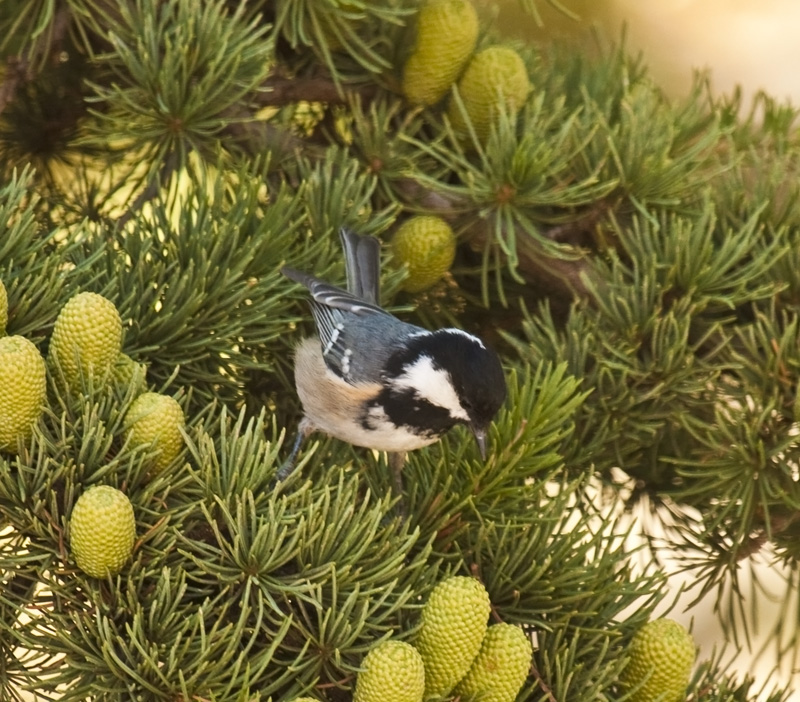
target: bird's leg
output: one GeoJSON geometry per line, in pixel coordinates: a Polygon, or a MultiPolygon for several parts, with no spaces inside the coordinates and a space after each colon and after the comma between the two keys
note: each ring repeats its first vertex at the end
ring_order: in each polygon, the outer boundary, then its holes
{"type": "Polygon", "coordinates": [[[275,478],[275,482],[282,481],[289,477],[294,470],[298,455],[304,441],[316,428],[304,417],[299,424],[296,438],[293,445],[290,455],[277,471],[275,478]]]}
{"type": "Polygon", "coordinates": [[[388,452],[388,462],[392,472],[393,488],[399,498],[400,511],[402,517],[406,517],[406,509],[403,494],[403,489],[402,470],[405,462],[406,452],[388,452]]]}
{"type": "Polygon", "coordinates": [[[392,473],[393,485],[394,489],[398,496],[402,498],[403,492],[402,470],[405,462],[406,452],[388,452],[388,460],[392,473]]]}

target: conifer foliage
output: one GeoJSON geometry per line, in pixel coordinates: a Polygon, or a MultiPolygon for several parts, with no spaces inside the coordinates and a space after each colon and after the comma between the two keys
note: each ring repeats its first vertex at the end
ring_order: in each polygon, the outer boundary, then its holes
{"type": "MultiPolygon", "coordinates": [[[[786,599],[797,586],[800,480],[800,144],[796,111],[762,95],[749,115],[736,96],[713,96],[701,76],[689,96],[668,101],[624,45],[581,49],[510,41],[493,29],[491,4],[464,0],[7,0],[0,5],[0,331],[9,349],[24,346],[37,363],[0,369],[0,699],[288,701],[351,702],[369,651],[405,651],[417,642],[430,593],[451,577],[473,578],[488,595],[488,618],[477,631],[522,631],[533,649],[517,702],[626,699],[631,640],[671,603],[657,543],[632,548],[630,514],[648,515],[703,593],[726,593],[741,628],[738,573],[745,560],[770,553],[790,571],[786,599]],[[279,273],[284,264],[344,284],[338,230],[345,225],[384,242],[383,302],[402,318],[427,327],[454,325],[485,337],[503,355],[510,395],[491,429],[485,463],[464,430],[408,455],[400,505],[386,457],[320,436],[307,443],[295,472],[275,482],[301,416],[291,370],[294,344],[313,331],[312,321],[299,287],[279,273]],[[112,567],[86,568],[77,556],[73,518],[80,497],[102,486],[125,504],[124,549],[115,549],[112,567]],[[421,242],[403,241],[403,262],[390,254],[393,233],[415,217],[434,218],[456,240],[420,284],[408,282],[421,242]],[[419,24],[459,18],[452,35],[419,24]],[[75,300],[89,300],[102,315],[78,310],[75,300]]],[[[727,668],[724,655],[704,651],[691,673],[686,699],[785,702],[791,693],[727,668]]],[[[519,654],[508,676],[490,670],[496,646],[473,641],[477,664],[459,690],[503,700],[519,687],[519,654]],[[504,679],[502,691],[474,686],[504,679]]],[[[108,555],[101,510],[79,511],[78,554],[108,555]]],[[[779,628],[773,636],[790,659],[798,641],[779,628]]],[[[381,688],[376,666],[361,691],[381,688]]],[[[519,5],[537,16],[536,0],[519,5]]]]}

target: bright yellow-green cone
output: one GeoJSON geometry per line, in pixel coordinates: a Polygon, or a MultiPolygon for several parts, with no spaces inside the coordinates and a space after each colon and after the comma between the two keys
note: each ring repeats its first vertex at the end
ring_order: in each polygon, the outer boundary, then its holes
{"type": "Polygon", "coordinates": [[[55,322],[50,344],[49,358],[56,358],[69,386],[76,388],[80,387],[81,376],[94,378],[95,383],[103,384],[109,379],[120,352],[122,327],[119,313],[112,302],[95,293],[83,292],[72,297],[61,310],[55,322]]]}
{"type": "Polygon", "coordinates": [[[0,450],[16,452],[19,439],[26,442],[43,411],[46,392],[46,372],[44,360],[34,344],[21,336],[0,337],[0,450]]]}
{"type": "Polygon", "coordinates": [[[465,697],[479,695],[480,702],[514,702],[530,670],[532,653],[531,642],[520,627],[503,623],[489,626],[479,652],[468,672],[455,688],[456,694],[465,697]]]}
{"type": "Polygon", "coordinates": [[[131,556],[135,538],[135,520],[132,506],[128,498],[120,491],[110,486],[96,486],[88,489],[79,497],[73,509],[70,521],[70,533],[71,551],[80,569],[90,576],[99,578],[117,574],[131,556]]]}
{"type": "Polygon", "coordinates": [[[478,34],[479,24],[477,14],[472,4],[467,0],[431,0],[422,6],[418,14],[416,44],[404,67],[402,85],[403,93],[412,104],[433,105],[441,100],[455,81],[474,49],[478,34]]]}
{"type": "Polygon", "coordinates": [[[174,398],[154,392],[146,392],[139,396],[131,405],[125,417],[125,424],[133,446],[153,446],[159,451],[153,466],[155,472],[159,472],[168,466],[180,453],[184,443],[180,430],[186,423],[183,411],[179,404],[174,398]]]}
{"type": "Polygon", "coordinates": [[[691,636],[681,624],[671,619],[662,618],[650,621],[641,628],[632,639],[629,649],[630,660],[621,677],[621,681],[627,689],[636,689],[630,698],[630,702],[684,702],[687,688],[695,658],[695,645],[691,636]]]}
{"type": "Polygon", "coordinates": [[[378,645],[369,651],[362,664],[363,671],[358,674],[353,702],[422,702],[425,687],[425,673],[422,659],[418,651],[412,646],[405,642],[389,640],[378,645]]]}
{"type": "Polygon", "coordinates": [[[425,696],[446,696],[466,674],[478,653],[487,630],[487,622],[490,612],[490,601],[487,591],[477,579],[463,576],[453,576],[435,586],[422,612],[422,623],[416,643],[425,665],[425,696]]]}
{"type": "MultiPolygon", "coordinates": [[[[511,48],[499,46],[491,46],[474,55],[458,83],[458,90],[466,112],[479,140],[485,142],[498,115],[500,106],[504,105],[511,114],[515,114],[521,108],[531,90],[531,86],[526,66],[518,53],[511,48]]],[[[455,130],[463,134],[467,133],[466,123],[461,110],[455,100],[451,99],[448,108],[448,115],[455,130]]]]}
{"type": "Polygon", "coordinates": [[[8,320],[8,305],[7,292],[4,283],[0,279],[0,336],[2,336],[6,333],[6,329],[8,320]]]}
{"type": "Polygon", "coordinates": [[[402,224],[393,237],[391,245],[395,261],[408,267],[408,276],[403,282],[403,288],[411,292],[419,292],[430,287],[440,280],[452,265],[455,255],[456,241],[452,228],[442,219],[435,216],[414,216],[402,224]]]}

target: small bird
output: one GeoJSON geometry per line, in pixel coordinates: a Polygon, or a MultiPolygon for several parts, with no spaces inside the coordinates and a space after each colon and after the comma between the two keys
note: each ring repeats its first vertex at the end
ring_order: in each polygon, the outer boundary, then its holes
{"type": "Polygon", "coordinates": [[[506,398],[506,383],[498,355],[477,337],[455,327],[430,331],[400,320],[379,306],[380,243],[375,237],[359,235],[342,228],[340,235],[344,251],[348,290],[341,289],[308,274],[284,266],[281,273],[310,290],[312,312],[319,336],[303,340],[297,348],[295,359],[295,383],[304,412],[292,454],[276,476],[281,480],[291,472],[303,439],[316,430],[357,446],[389,452],[396,489],[401,492],[400,472],[406,452],[432,444],[456,424],[468,425],[475,437],[482,457],[486,456],[486,430],[506,398]]]}

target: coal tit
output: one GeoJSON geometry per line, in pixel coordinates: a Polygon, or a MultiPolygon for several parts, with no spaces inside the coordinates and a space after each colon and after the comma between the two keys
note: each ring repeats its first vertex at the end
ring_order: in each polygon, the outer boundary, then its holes
{"type": "Polygon", "coordinates": [[[295,383],[304,411],[293,453],[277,477],[284,478],[291,469],[303,439],[316,430],[352,444],[395,454],[393,465],[398,473],[406,452],[432,444],[457,423],[469,426],[476,439],[481,455],[485,458],[487,428],[506,398],[506,383],[498,355],[478,338],[454,327],[431,331],[403,322],[379,306],[379,240],[342,229],[340,234],[344,251],[348,291],[286,266],[282,274],[306,287],[311,293],[311,307],[319,337],[302,340],[295,355],[295,383]]]}

